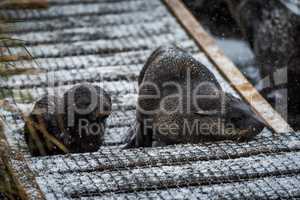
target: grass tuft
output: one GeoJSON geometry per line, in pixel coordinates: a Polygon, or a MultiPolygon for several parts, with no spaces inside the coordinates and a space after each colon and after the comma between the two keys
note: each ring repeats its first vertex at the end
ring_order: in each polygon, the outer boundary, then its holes
{"type": "MultiPolygon", "coordinates": [[[[23,68],[16,65],[16,61],[25,60],[33,60],[32,56],[23,44],[23,41],[16,39],[12,38],[2,33],[13,28],[11,27],[7,27],[4,20],[0,19],[0,79],[5,80],[12,76],[19,75],[28,75],[37,74],[41,72],[41,70],[34,68],[23,68]],[[18,49],[18,53],[12,51],[12,47],[14,49],[18,49]]],[[[14,183],[11,178],[12,176],[9,171],[5,166],[4,162],[5,158],[4,157],[6,149],[5,150],[5,145],[3,145],[4,140],[2,136],[4,135],[3,130],[3,126],[0,115],[0,199],[8,199],[10,200],[19,199],[18,195],[18,191],[14,183]]],[[[47,8],[47,0],[2,0],[0,3],[0,9],[17,9],[40,8],[47,8]]],[[[0,87],[0,108],[6,110],[10,110],[13,106],[8,105],[4,98],[12,98],[14,101],[16,96],[17,91],[13,91],[0,87]]],[[[19,100],[23,101],[32,101],[33,97],[29,94],[19,96],[19,100]]]]}

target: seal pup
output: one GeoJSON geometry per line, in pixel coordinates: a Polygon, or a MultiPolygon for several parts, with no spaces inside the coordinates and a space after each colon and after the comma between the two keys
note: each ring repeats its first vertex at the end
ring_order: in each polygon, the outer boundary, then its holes
{"type": "Polygon", "coordinates": [[[29,150],[33,156],[56,155],[56,154],[75,153],[92,152],[97,151],[103,142],[103,137],[107,118],[111,112],[111,98],[102,88],[88,84],[81,84],[74,87],[64,93],[63,98],[50,96],[46,95],[40,99],[35,103],[32,111],[25,121],[24,134],[25,132],[25,140],[28,144],[29,150]]]}
{"type": "Polygon", "coordinates": [[[197,143],[203,141],[210,141],[230,139],[233,140],[244,140],[252,137],[258,134],[265,126],[264,122],[250,107],[250,106],[239,99],[227,93],[223,92],[219,84],[213,74],[202,64],[196,60],[190,55],[177,47],[171,46],[159,48],[153,52],[142,69],[138,80],[139,88],[135,125],[128,131],[128,135],[125,141],[125,148],[140,147],[148,147],[153,146],[155,140],[160,145],[165,145],[183,143],[197,143]]]}
{"type": "Polygon", "coordinates": [[[63,121],[64,129],[67,134],[68,140],[68,147],[72,150],[70,151],[78,153],[85,152],[92,152],[97,151],[103,142],[103,138],[106,124],[106,120],[111,113],[112,105],[110,95],[104,90],[100,87],[89,84],[82,84],[73,87],[69,90],[63,95],[64,109],[63,121]]]}

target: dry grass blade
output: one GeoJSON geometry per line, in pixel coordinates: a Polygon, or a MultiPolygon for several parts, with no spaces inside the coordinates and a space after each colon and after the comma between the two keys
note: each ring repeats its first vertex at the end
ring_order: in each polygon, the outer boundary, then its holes
{"type": "MultiPolygon", "coordinates": [[[[17,193],[17,189],[15,185],[13,184],[12,183],[12,177],[8,170],[3,164],[1,168],[3,174],[0,177],[0,191],[5,194],[5,197],[10,200],[15,200],[18,195],[17,193]]],[[[0,158],[0,165],[2,161],[3,163],[4,161],[0,158]]]]}
{"type": "MultiPolygon", "coordinates": [[[[13,183],[11,174],[10,174],[8,169],[6,168],[4,164],[5,156],[8,152],[7,143],[3,138],[4,138],[3,135],[4,128],[3,127],[3,121],[1,117],[0,118],[0,192],[1,193],[5,195],[4,196],[6,199],[13,200],[18,196],[16,185],[14,184],[13,183]]],[[[0,196],[0,198],[3,197],[0,193],[0,196]]]]}
{"type": "Polygon", "coordinates": [[[11,23],[7,23],[7,22],[0,19],[0,34],[1,34],[13,31],[14,29],[13,24],[11,23]]]}
{"type": "Polygon", "coordinates": [[[40,152],[42,155],[46,155],[45,149],[44,149],[43,145],[42,145],[36,130],[40,131],[43,135],[46,140],[47,146],[50,146],[53,144],[56,146],[65,153],[69,153],[69,150],[65,147],[66,146],[48,132],[46,128],[44,123],[40,120],[39,119],[39,123],[36,123],[32,121],[29,117],[25,116],[23,116],[23,117],[28,125],[30,130],[30,133],[35,142],[38,147],[40,152]],[[52,143],[49,145],[48,141],[49,142],[52,143]]]}
{"type": "MultiPolygon", "coordinates": [[[[1,100],[0,98],[0,108],[10,112],[17,112],[17,111],[16,107],[12,105],[6,100],[1,100]]],[[[1,128],[0,130],[0,138],[1,136],[1,128]]]]}
{"type": "Polygon", "coordinates": [[[30,60],[33,58],[29,55],[9,55],[5,56],[0,56],[0,62],[13,62],[21,60],[30,60]]]}
{"type": "Polygon", "coordinates": [[[38,135],[34,126],[34,122],[30,119],[28,117],[24,117],[25,120],[30,131],[30,133],[33,139],[33,141],[36,145],[38,149],[41,154],[42,155],[46,155],[46,152],[44,147],[38,136],[38,135]]]}
{"type": "MultiPolygon", "coordinates": [[[[32,56],[23,44],[23,41],[16,39],[11,38],[2,34],[13,30],[14,23],[7,23],[0,18],[0,79],[5,79],[9,77],[9,76],[25,74],[27,75],[32,74],[37,74],[41,72],[37,67],[27,68],[22,68],[22,66],[16,66],[16,61],[25,60],[31,60],[35,62],[32,56]],[[18,48],[22,48],[20,53],[12,53],[9,47],[18,48]]],[[[5,155],[9,155],[9,152],[5,153],[9,149],[7,145],[5,145],[5,140],[1,140],[1,134],[4,134],[3,126],[1,125],[2,121],[5,122],[3,119],[1,122],[1,116],[0,114],[0,198],[11,199],[25,199],[22,192],[13,181],[12,176],[6,165],[9,158],[5,157],[5,155]]],[[[47,8],[48,6],[47,0],[0,0],[0,11],[4,9],[10,9],[47,8]]],[[[0,108],[14,113],[19,113],[23,117],[22,111],[18,107],[15,103],[16,103],[16,99],[14,94],[12,91],[8,91],[3,88],[0,88],[0,108]],[[9,97],[14,101],[13,106],[10,102],[2,99],[9,97]]],[[[56,142],[53,138],[45,136],[46,139],[50,138],[49,141],[56,142]]],[[[32,98],[30,93],[28,93],[27,97],[31,96],[30,97],[30,102],[32,98]]],[[[41,143],[37,137],[35,138],[37,139],[36,143],[41,143]]],[[[32,133],[34,133],[35,127],[30,127],[33,129],[32,133]]],[[[20,98],[24,98],[22,94],[20,98]]]]}
{"type": "Polygon", "coordinates": [[[38,74],[42,72],[43,71],[38,69],[32,68],[23,68],[9,69],[5,69],[1,68],[1,65],[0,68],[0,76],[7,77],[15,75],[33,75],[38,74]]]}
{"type": "Polygon", "coordinates": [[[0,7],[3,9],[29,9],[27,8],[33,9],[46,8],[48,7],[48,3],[47,0],[7,0],[0,3],[0,7]]]}
{"type": "Polygon", "coordinates": [[[41,72],[42,72],[42,70],[34,68],[35,67],[29,68],[24,68],[14,66],[14,63],[14,62],[22,60],[31,60],[37,65],[38,65],[35,61],[33,57],[27,49],[23,44],[23,41],[18,39],[13,39],[3,36],[0,37],[1,46],[0,53],[1,53],[0,60],[0,76],[5,77],[16,75],[24,74],[29,75],[37,74],[41,72]],[[18,54],[13,54],[10,50],[10,46],[18,47],[19,48],[23,49],[24,53],[18,54]],[[11,65],[15,67],[12,68],[7,68],[3,66],[5,65],[11,65]]]}

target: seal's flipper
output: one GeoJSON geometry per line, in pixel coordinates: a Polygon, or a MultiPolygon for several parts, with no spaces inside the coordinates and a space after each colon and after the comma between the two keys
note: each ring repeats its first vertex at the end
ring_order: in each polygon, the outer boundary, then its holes
{"type": "Polygon", "coordinates": [[[129,129],[128,131],[125,139],[124,142],[125,145],[122,147],[125,149],[138,147],[136,146],[137,134],[139,134],[139,130],[138,129],[139,123],[137,122],[135,122],[134,126],[129,129]]]}
{"type": "Polygon", "coordinates": [[[129,129],[128,132],[127,136],[124,142],[125,144],[123,148],[126,149],[130,148],[147,147],[151,147],[152,145],[152,131],[148,130],[144,130],[144,128],[143,124],[139,122],[135,122],[134,126],[129,129]]]}

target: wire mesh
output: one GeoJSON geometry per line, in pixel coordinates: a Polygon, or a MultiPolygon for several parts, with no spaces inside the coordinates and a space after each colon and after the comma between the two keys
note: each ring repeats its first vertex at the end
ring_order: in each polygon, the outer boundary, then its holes
{"type": "MultiPolygon", "coordinates": [[[[233,91],[167,9],[161,1],[133,0],[129,1],[117,0],[111,1],[101,0],[97,1],[89,0],[84,3],[78,0],[49,0],[49,10],[2,10],[0,16],[5,19],[19,21],[11,24],[16,28],[6,32],[13,36],[24,40],[27,48],[35,58],[40,73],[32,75],[16,75],[0,80],[1,88],[1,96],[10,102],[14,102],[23,112],[29,112],[35,100],[48,93],[60,94],[78,83],[88,82],[99,85],[112,96],[113,111],[107,122],[108,126],[105,134],[104,145],[97,152],[78,154],[37,157],[31,157],[23,136],[24,123],[20,114],[5,110],[1,110],[6,126],[6,137],[11,148],[25,155],[26,161],[35,177],[37,183],[46,199],[194,199],[240,199],[259,198],[263,199],[296,198],[300,195],[299,163],[300,159],[300,136],[296,133],[290,133],[275,135],[266,130],[248,142],[239,143],[234,141],[211,142],[139,149],[122,150],[120,146],[128,128],[133,124],[135,117],[135,107],[137,96],[137,78],[142,67],[152,50],[161,45],[175,43],[191,53],[212,70],[222,84],[223,89],[229,92],[233,91]],[[54,79],[49,86],[49,77],[54,79]]],[[[17,67],[32,68],[33,61],[23,60],[3,64],[8,69],[17,67]]],[[[11,45],[12,54],[19,54],[22,50],[11,45]]]]}

